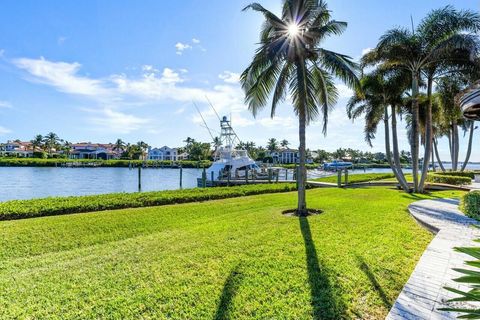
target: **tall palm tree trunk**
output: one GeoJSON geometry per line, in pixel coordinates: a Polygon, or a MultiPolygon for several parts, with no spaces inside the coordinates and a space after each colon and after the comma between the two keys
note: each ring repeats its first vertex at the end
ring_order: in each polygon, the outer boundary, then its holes
{"type": "Polygon", "coordinates": [[[460,139],[459,134],[458,127],[457,123],[455,123],[455,160],[456,166],[455,171],[459,170],[458,169],[459,159],[460,139]]]}
{"type": "Polygon", "coordinates": [[[419,184],[419,192],[424,192],[424,186],[426,179],[429,167],[430,161],[430,156],[432,152],[432,94],[433,78],[429,75],[427,82],[427,96],[428,102],[425,123],[425,143],[423,165],[421,178],[419,184]]]}
{"type": "Polygon", "coordinates": [[[444,172],[446,171],[443,165],[443,163],[440,158],[438,150],[437,141],[434,137],[433,141],[433,145],[435,153],[437,160],[438,163],[443,173],[444,172]]]}
{"type": "Polygon", "coordinates": [[[412,76],[412,95],[413,99],[412,108],[412,121],[413,121],[411,142],[412,164],[412,170],[414,190],[415,193],[419,192],[418,169],[419,147],[419,105],[418,101],[419,87],[419,75],[418,71],[413,71],[412,76]]]}
{"type": "MultiPolygon", "coordinates": [[[[436,172],[436,168],[435,157],[433,148],[432,146],[431,155],[432,171],[435,172],[436,172]]],[[[432,144],[433,146],[433,141],[432,144]]]]}
{"type": "Polygon", "coordinates": [[[298,184],[298,198],[297,215],[307,215],[306,194],[305,190],[306,178],[306,171],[305,162],[306,156],[305,152],[306,148],[305,146],[306,134],[305,135],[306,127],[306,122],[304,110],[303,112],[299,112],[299,142],[300,140],[299,149],[299,161],[298,184]]]}
{"type": "Polygon", "coordinates": [[[391,123],[392,131],[393,156],[394,160],[394,164],[396,169],[397,175],[397,179],[399,183],[403,190],[407,192],[409,191],[409,187],[405,178],[403,172],[401,165],[398,144],[397,128],[396,109],[396,105],[391,105],[391,109],[392,119],[391,123]]]}
{"type": "MultiPolygon", "coordinates": [[[[308,214],[306,202],[306,193],[305,189],[306,181],[306,168],[305,166],[306,156],[306,106],[305,95],[301,95],[301,103],[300,107],[298,111],[299,123],[299,170],[297,180],[298,178],[298,196],[297,215],[301,216],[305,216],[308,214]]],[[[305,93],[306,86],[305,82],[305,64],[303,61],[296,63],[297,78],[300,88],[302,88],[303,93],[305,93]]]]}
{"type": "Polygon", "coordinates": [[[464,171],[469,161],[471,155],[473,138],[473,134],[475,129],[474,127],[474,123],[472,120],[471,125],[469,131],[469,138],[467,152],[465,160],[463,164],[462,163],[461,172],[463,172],[464,171]]]}
{"type": "Polygon", "coordinates": [[[452,131],[451,128],[448,132],[448,140],[449,146],[450,158],[453,165],[454,158],[453,156],[452,139],[452,131]]]}
{"type": "Polygon", "coordinates": [[[458,144],[459,140],[457,123],[455,119],[454,121],[452,121],[451,145],[452,167],[452,171],[457,171],[458,169],[458,158],[459,148],[458,144]]]}

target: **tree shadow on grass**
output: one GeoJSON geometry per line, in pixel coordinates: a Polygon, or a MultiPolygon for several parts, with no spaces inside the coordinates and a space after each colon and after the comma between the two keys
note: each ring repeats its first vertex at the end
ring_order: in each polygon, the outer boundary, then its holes
{"type": "Polygon", "coordinates": [[[300,227],[305,246],[307,268],[311,294],[311,304],[313,308],[313,319],[342,319],[346,318],[345,311],[345,305],[339,293],[335,292],[326,273],[326,268],[319,261],[315,245],[313,241],[310,226],[307,217],[300,217],[299,219],[300,227]]]}
{"type": "Polygon", "coordinates": [[[213,319],[218,320],[225,320],[232,319],[230,314],[233,300],[243,280],[244,276],[241,271],[241,265],[237,264],[231,271],[224,284],[216,312],[213,319]]]}
{"type": "Polygon", "coordinates": [[[382,301],[383,304],[388,310],[391,309],[392,305],[383,289],[376,279],[375,275],[371,270],[369,266],[362,257],[356,256],[360,270],[362,270],[369,280],[379,297],[382,301]]]}

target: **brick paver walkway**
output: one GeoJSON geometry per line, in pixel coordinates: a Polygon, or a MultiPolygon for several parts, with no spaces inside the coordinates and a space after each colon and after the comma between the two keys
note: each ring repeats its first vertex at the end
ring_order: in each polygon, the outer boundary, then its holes
{"type": "MultiPolygon", "coordinates": [[[[458,201],[451,199],[420,200],[409,206],[410,213],[418,222],[436,234],[419,261],[410,278],[397,299],[386,319],[455,319],[459,314],[439,311],[438,308],[454,306],[446,301],[456,295],[443,288],[447,286],[463,290],[468,288],[451,280],[461,275],[451,269],[453,268],[464,267],[464,260],[473,260],[469,256],[454,251],[453,247],[466,246],[479,246],[473,240],[480,238],[480,230],[472,227],[472,224],[477,224],[478,222],[465,216],[458,209],[458,201]]],[[[473,305],[463,305],[471,308],[473,305]]],[[[460,306],[457,302],[456,306],[460,306]]]]}

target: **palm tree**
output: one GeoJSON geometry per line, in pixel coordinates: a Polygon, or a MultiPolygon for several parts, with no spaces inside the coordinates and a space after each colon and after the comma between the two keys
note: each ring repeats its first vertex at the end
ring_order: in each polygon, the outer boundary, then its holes
{"type": "Polygon", "coordinates": [[[419,85],[423,74],[426,78],[427,86],[427,96],[430,103],[434,79],[444,72],[454,71],[456,65],[467,64],[472,52],[476,52],[478,47],[476,36],[465,32],[475,32],[480,29],[480,16],[472,11],[457,11],[450,5],[442,9],[434,10],[422,21],[416,29],[411,31],[404,28],[397,28],[387,31],[381,38],[376,48],[370,52],[364,62],[371,63],[382,63],[384,68],[401,68],[408,71],[411,75],[412,115],[412,131],[411,144],[413,167],[414,192],[423,192],[432,146],[432,120],[431,103],[427,104],[425,131],[425,153],[421,178],[418,182],[419,138],[419,85]]]}
{"type": "Polygon", "coordinates": [[[466,154],[465,159],[460,170],[461,172],[465,171],[467,165],[470,159],[472,149],[473,139],[474,130],[475,130],[479,127],[475,126],[474,121],[468,120],[466,120],[464,124],[464,130],[465,134],[468,130],[469,134],[467,149],[467,153],[466,154]]]}
{"type": "Polygon", "coordinates": [[[113,147],[113,151],[116,151],[118,153],[122,153],[125,149],[126,145],[124,141],[120,138],[116,140],[113,147]]]}
{"type": "Polygon", "coordinates": [[[44,139],[42,135],[38,134],[40,135],[36,135],[30,142],[32,144],[33,152],[36,152],[37,148],[42,148],[44,139]]]}
{"type": "Polygon", "coordinates": [[[385,138],[386,158],[395,176],[403,190],[408,192],[409,188],[405,178],[401,167],[396,128],[396,106],[401,105],[403,91],[404,91],[405,75],[400,72],[396,72],[388,74],[377,70],[362,77],[360,87],[349,101],[347,105],[347,114],[349,118],[354,120],[361,115],[365,113],[365,139],[370,146],[372,146],[372,140],[375,136],[378,124],[383,120],[385,133],[385,138]],[[393,158],[390,146],[389,113],[388,110],[389,105],[391,107],[392,129],[394,153],[393,158]]]}
{"type": "Polygon", "coordinates": [[[460,141],[458,127],[464,122],[461,110],[455,99],[458,94],[467,86],[467,80],[460,75],[450,76],[440,78],[437,82],[437,93],[435,97],[436,102],[438,103],[440,116],[436,119],[435,127],[437,128],[439,134],[437,136],[445,135],[448,139],[452,165],[452,170],[457,172],[458,166],[459,151],[460,141]]]}
{"type": "Polygon", "coordinates": [[[140,151],[141,157],[142,160],[146,160],[147,151],[149,147],[150,146],[146,143],[142,141],[138,141],[140,142],[137,142],[138,150],[140,151]]]}
{"type": "Polygon", "coordinates": [[[273,152],[277,150],[278,150],[278,141],[274,138],[270,138],[267,143],[267,150],[271,151],[269,152],[273,152]]]}
{"type": "Polygon", "coordinates": [[[48,149],[49,153],[49,155],[52,155],[52,150],[58,146],[58,143],[59,139],[58,135],[52,132],[50,132],[45,136],[43,142],[44,140],[45,145],[48,149]]]}
{"type": "Polygon", "coordinates": [[[305,165],[306,155],[305,133],[307,125],[321,114],[323,115],[323,132],[326,133],[329,111],[336,103],[339,94],[334,83],[334,75],[352,87],[358,85],[357,73],[358,67],[348,56],[328,50],[320,46],[321,42],[331,35],[340,35],[345,29],[348,23],[331,20],[331,13],[323,0],[284,0],[281,16],[279,17],[256,2],[249,5],[243,10],[250,9],[263,13],[265,20],[260,35],[260,44],[251,63],[241,75],[241,82],[246,95],[246,101],[250,111],[255,115],[268,104],[269,96],[273,93],[271,108],[271,117],[274,117],[276,109],[279,103],[285,100],[288,93],[292,98],[294,110],[299,120],[299,154],[298,199],[297,214],[301,216],[308,214],[305,195],[306,171],[305,165]]]}
{"type": "Polygon", "coordinates": [[[185,142],[187,146],[195,142],[195,139],[191,138],[192,137],[187,137],[186,140],[182,141],[185,142]]]}
{"type": "Polygon", "coordinates": [[[288,147],[290,143],[289,144],[288,140],[284,139],[280,142],[281,147],[285,148],[289,148],[288,147]]]}
{"type": "Polygon", "coordinates": [[[62,149],[65,154],[67,157],[67,159],[70,155],[72,148],[72,143],[68,141],[65,141],[63,144],[62,149]]]}

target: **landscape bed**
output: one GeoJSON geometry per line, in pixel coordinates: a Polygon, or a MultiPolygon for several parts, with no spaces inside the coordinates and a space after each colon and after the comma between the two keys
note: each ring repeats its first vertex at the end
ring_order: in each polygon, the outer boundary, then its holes
{"type": "MultiPolygon", "coordinates": [[[[372,181],[376,181],[390,179],[395,177],[393,173],[367,173],[363,174],[350,174],[348,177],[348,184],[365,182],[372,181]]],[[[337,183],[338,178],[336,174],[335,175],[324,177],[313,179],[313,181],[332,183],[337,183]]],[[[342,184],[346,181],[343,173],[342,172],[342,184]]]]}
{"type": "MultiPolygon", "coordinates": [[[[307,190],[308,206],[324,210],[322,214],[306,218],[284,217],[281,212],[296,206],[296,192],[252,196],[204,202],[39,218],[0,222],[0,319],[33,318],[56,318],[69,319],[92,318],[195,319],[338,319],[353,318],[376,319],[384,318],[432,236],[409,216],[406,208],[411,202],[430,197],[426,195],[409,195],[392,189],[380,188],[342,189],[329,188],[307,190]]],[[[461,192],[433,192],[432,197],[459,197],[461,192]]]]}

